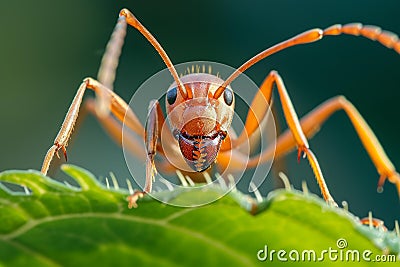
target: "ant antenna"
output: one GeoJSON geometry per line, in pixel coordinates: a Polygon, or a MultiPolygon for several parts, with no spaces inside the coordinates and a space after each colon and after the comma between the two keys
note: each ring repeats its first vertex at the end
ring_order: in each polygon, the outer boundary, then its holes
{"type": "Polygon", "coordinates": [[[296,36],[290,39],[277,44],[261,52],[250,59],[243,64],[230,75],[225,81],[216,91],[212,97],[216,99],[219,98],[227,86],[234,80],[243,72],[258,62],[267,57],[280,51],[292,46],[309,43],[319,40],[323,37],[323,31],[320,29],[314,29],[307,31],[296,36]]]}
{"type": "Polygon", "coordinates": [[[186,89],[180,80],[177,72],[167,54],[157,40],[138,20],[128,9],[125,8],[120,11],[120,17],[125,17],[128,24],[138,30],[151,44],[156,50],[161,57],[168,68],[174,79],[181,94],[184,99],[187,99],[191,97],[191,92],[187,91],[186,89]]]}
{"type": "Polygon", "coordinates": [[[383,30],[376,26],[370,25],[363,25],[360,23],[351,23],[344,25],[337,24],[322,30],[317,28],[307,31],[275,45],[261,52],[246,62],[230,75],[226,81],[218,88],[214,94],[213,98],[218,99],[224,91],[227,86],[243,72],[256,63],[265,58],[271,55],[287,48],[301,44],[311,43],[319,40],[326,36],[335,36],[343,34],[357,36],[361,36],[378,42],[390,49],[393,49],[400,54],[400,42],[398,36],[391,32],[383,30]]]}

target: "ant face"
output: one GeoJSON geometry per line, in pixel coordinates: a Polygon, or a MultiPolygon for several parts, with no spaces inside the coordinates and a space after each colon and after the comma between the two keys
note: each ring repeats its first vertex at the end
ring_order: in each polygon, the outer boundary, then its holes
{"type": "Polygon", "coordinates": [[[187,99],[181,96],[175,83],[171,85],[166,94],[166,107],[168,115],[168,119],[173,133],[178,141],[181,152],[189,166],[194,170],[199,172],[208,168],[215,160],[217,156],[222,142],[226,136],[231,123],[234,111],[234,94],[230,88],[226,89],[223,97],[215,99],[213,95],[223,80],[214,75],[203,73],[192,73],[181,78],[183,84],[191,97],[187,99]]]}

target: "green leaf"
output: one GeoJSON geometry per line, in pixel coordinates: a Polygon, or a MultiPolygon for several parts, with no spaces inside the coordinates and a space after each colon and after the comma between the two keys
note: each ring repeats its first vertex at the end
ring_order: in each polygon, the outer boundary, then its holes
{"type": "MultiPolygon", "coordinates": [[[[181,208],[163,204],[150,198],[144,198],[137,209],[128,209],[126,199],[127,191],[108,189],[99,183],[92,174],[76,166],[64,165],[63,170],[77,181],[81,188],[76,188],[59,183],[42,175],[36,171],[7,171],[0,174],[0,181],[26,186],[31,190],[31,194],[14,193],[1,184],[0,189],[0,266],[86,266],[95,264],[100,266],[256,266],[294,264],[305,265],[307,262],[301,260],[301,256],[304,250],[315,250],[317,259],[323,250],[335,249],[342,252],[345,260],[346,251],[357,250],[361,253],[366,250],[372,251],[371,259],[377,255],[400,255],[400,239],[392,232],[385,232],[360,225],[355,217],[344,210],[328,206],[316,196],[304,194],[300,192],[279,190],[273,192],[260,204],[248,196],[236,191],[211,204],[196,208],[181,208]],[[257,253],[267,246],[268,254],[273,250],[278,251],[284,248],[288,262],[279,262],[275,251],[272,262],[269,257],[265,262],[257,260],[257,253]],[[294,250],[299,251],[300,261],[294,263],[287,255],[294,250]],[[336,243],[340,239],[345,239],[348,247],[339,249],[336,243]]],[[[331,261],[325,253],[325,262],[315,262],[321,266],[350,264],[360,266],[371,266],[368,261],[353,262],[331,261]]],[[[177,203],[192,196],[186,192],[175,191],[161,194],[172,196],[177,203]]],[[[199,197],[215,193],[210,191],[193,192],[199,197]]]]}

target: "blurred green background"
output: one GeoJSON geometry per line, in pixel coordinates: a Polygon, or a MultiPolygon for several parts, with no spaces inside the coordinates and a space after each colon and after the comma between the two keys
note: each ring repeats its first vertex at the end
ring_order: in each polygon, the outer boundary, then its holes
{"type": "MultiPolygon", "coordinates": [[[[1,156],[0,169],[39,169],[45,153],[52,143],[77,88],[84,77],[96,75],[100,60],[121,8],[128,7],[159,40],[174,63],[198,60],[215,61],[236,67],[259,51],[308,29],[316,27],[324,28],[336,23],[359,22],[378,25],[383,28],[400,34],[399,1],[273,1],[122,1],[78,0],[66,1],[23,1],[1,1],[0,6],[0,90],[1,94],[0,117],[1,124],[0,139],[1,156]]],[[[275,69],[282,75],[299,115],[303,115],[328,98],[342,94],[352,101],[373,129],[395,165],[400,167],[399,113],[400,55],[374,42],[350,36],[327,37],[318,43],[288,49],[254,66],[247,73],[256,83],[260,84],[270,70],[275,69]]],[[[400,205],[395,187],[387,182],[383,195],[376,192],[378,175],[345,114],[341,112],[332,117],[310,144],[319,159],[332,194],[339,203],[346,199],[352,212],[362,218],[372,209],[374,216],[385,220],[386,225],[392,228],[394,220],[400,217],[400,205]]],[[[111,141],[92,117],[88,117],[69,149],[69,162],[86,168],[100,177],[107,176],[111,170],[121,181],[130,176],[124,161],[122,150],[111,141]]],[[[133,29],[129,29],[115,85],[116,91],[128,101],[135,90],[149,77],[164,68],[163,62],[144,38],[133,29]]],[[[297,165],[296,156],[293,152],[285,160],[287,174],[296,188],[300,188],[301,181],[306,180],[311,191],[319,194],[319,189],[306,160],[297,165]]]]}

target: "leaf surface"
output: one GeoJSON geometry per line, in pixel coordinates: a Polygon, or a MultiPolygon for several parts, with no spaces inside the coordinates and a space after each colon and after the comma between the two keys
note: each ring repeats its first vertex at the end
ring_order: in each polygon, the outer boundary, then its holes
{"type": "MultiPolygon", "coordinates": [[[[349,264],[359,266],[370,266],[372,262],[367,262],[362,259],[358,262],[346,262],[340,260],[340,252],[344,261],[348,250],[358,250],[361,258],[363,251],[370,250],[372,261],[376,255],[389,254],[398,256],[400,252],[400,239],[392,232],[385,232],[360,225],[355,217],[344,210],[331,207],[315,196],[293,191],[278,190],[271,193],[263,202],[259,203],[248,196],[236,191],[211,204],[195,208],[181,208],[163,204],[150,198],[144,198],[137,209],[128,210],[126,201],[127,191],[108,189],[97,181],[92,174],[76,166],[64,165],[62,169],[79,183],[81,189],[62,184],[42,175],[36,171],[7,171],[0,174],[0,181],[26,186],[32,193],[28,195],[13,192],[1,184],[0,191],[0,266],[83,266],[95,264],[101,266],[261,266],[268,264],[276,266],[291,264],[305,265],[308,256],[307,251],[312,249],[316,252],[315,263],[320,266],[349,264]],[[339,257],[336,261],[330,261],[328,253],[324,254],[324,261],[318,261],[323,250],[330,249],[339,251],[335,254],[339,257]],[[257,260],[257,253],[267,247],[268,257],[265,262],[257,260]],[[277,254],[278,250],[285,250],[287,262],[278,261],[277,254]],[[341,250],[337,244],[338,239],[345,239],[348,245],[341,250]],[[299,261],[290,260],[289,255],[296,256],[295,250],[299,253],[299,261]],[[272,250],[277,251],[272,254],[272,260],[270,254],[272,250]]],[[[216,192],[210,190],[191,193],[177,191],[160,193],[173,198],[177,203],[185,198],[195,197],[205,197],[216,192]]],[[[260,256],[265,256],[263,251],[260,256]]]]}

